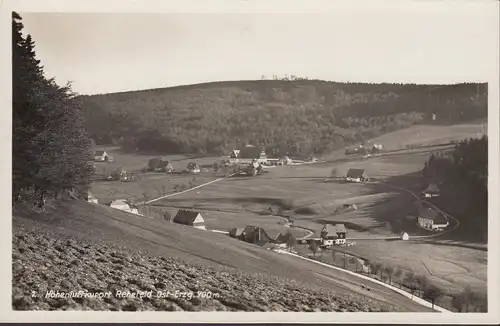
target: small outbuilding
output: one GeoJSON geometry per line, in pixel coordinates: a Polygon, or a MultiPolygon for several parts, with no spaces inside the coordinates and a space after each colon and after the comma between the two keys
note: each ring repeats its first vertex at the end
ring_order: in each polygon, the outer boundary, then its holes
{"type": "Polygon", "coordinates": [[[191,226],[198,229],[206,229],[205,224],[205,222],[201,214],[198,212],[186,210],[179,210],[178,212],[173,219],[173,222],[179,224],[190,226],[191,226]]]}
{"type": "Polygon", "coordinates": [[[428,198],[438,197],[440,193],[439,194],[439,189],[435,183],[430,183],[427,188],[422,191],[422,193],[423,197],[428,198]]]}
{"type": "Polygon", "coordinates": [[[408,233],[404,232],[402,232],[401,235],[401,240],[407,241],[408,239],[409,241],[409,237],[408,233]]]}
{"type": "Polygon", "coordinates": [[[102,150],[99,150],[95,152],[94,156],[94,160],[97,161],[107,161],[109,160],[109,156],[106,151],[102,150]]]}

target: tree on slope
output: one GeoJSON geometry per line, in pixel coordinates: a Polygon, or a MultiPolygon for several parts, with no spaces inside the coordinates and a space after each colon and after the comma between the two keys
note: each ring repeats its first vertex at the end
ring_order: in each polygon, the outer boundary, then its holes
{"type": "Polygon", "coordinates": [[[444,296],[444,292],[439,288],[433,284],[429,284],[425,289],[423,293],[423,298],[430,301],[432,304],[432,308],[434,308],[435,303],[442,297],[444,296]]]}
{"type": "Polygon", "coordinates": [[[30,35],[25,37],[21,34],[23,29],[22,18],[16,13],[12,14],[13,88],[13,196],[14,202],[26,195],[34,195],[41,207],[48,196],[57,197],[63,190],[76,190],[78,194],[83,195],[88,188],[91,172],[91,166],[87,163],[90,159],[90,141],[85,131],[79,103],[71,89],[71,84],[60,88],[53,79],[48,79],[44,77],[43,69],[36,57],[34,48],[35,44],[30,35]]]}

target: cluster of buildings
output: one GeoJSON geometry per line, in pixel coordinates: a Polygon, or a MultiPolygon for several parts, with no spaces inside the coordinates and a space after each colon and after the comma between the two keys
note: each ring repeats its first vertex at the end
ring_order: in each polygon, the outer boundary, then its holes
{"type": "Polygon", "coordinates": [[[286,156],[282,158],[269,158],[263,148],[251,145],[247,145],[240,149],[234,150],[230,153],[228,163],[231,164],[251,164],[255,162],[261,165],[276,165],[274,166],[290,164],[292,160],[286,156]]]}
{"type": "Polygon", "coordinates": [[[383,149],[383,145],[381,144],[374,144],[370,145],[360,144],[362,145],[351,147],[346,147],[345,150],[345,155],[354,155],[358,154],[362,155],[380,153],[383,149]]]}

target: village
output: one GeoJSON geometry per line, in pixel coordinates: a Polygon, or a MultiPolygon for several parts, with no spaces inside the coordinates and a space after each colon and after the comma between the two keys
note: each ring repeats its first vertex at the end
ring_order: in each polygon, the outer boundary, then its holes
{"type": "MultiPolygon", "coordinates": [[[[294,225],[294,220],[286,216],[282,216],[287,222],[284,226],[284,231],[280,232],[274,236],[270,236],[263,226],[249,224],[225,229],[213,229],[207,228],[204,213],[195,209],[178,209],[176,214],[172,216],[166,214],[165,219],[172,223],[192,227],[200,230],[221,233],[236,239],[262,247],[269,250],[286,250],[296,253],[295,246],[300,245],[312,252],[328,250],[337,247],[346,247],[355,246],[357,239],[367,240],[357,237],[349,237],[349,231],[343,222],[322,224],[321,229],[313,230],[294,225]],[[294,229],[304,229],[306,234],[298,237],[290,231],[294,229]]],[[[200,164],[191,161],[182,169],[174,169],[172,162],[159,157],[152,157],[147,163],[147,168],[132,172],[119,168],[102,176],[107,182],[137,182],[137,175],[146,172],[160,173],[171,175],[192,175],[194,180],[196,176],[205,173],[223,171],[223,177],[251,176],[255,177],[264,173],[269,173],[269,169],[279,167],[318,163],[316,157],[305,160],[292,159],[287,156],[277,158],[269,157],[263,148],[251,145],[247,145],[239,149],[231,151],[227,157],[213,163],[210,168],[202,168],[200,164]]],[[[443,232],[450,224],[446,217],[432,207],[425,204],[425,199],[430,199],[439,196],[439,189],[435,183],[431,183],[419,194],[422,201],[418,201],[416,205],[417,213],[415,217],[415,226],[423,230],[431,232],[443,232]]],[[[324,183],[335,182],[342,182],[358,184],[366,184],[377,180],[370,177],[365,169],[351,166],[343,176],[334,168],[331,175],[324,179],[324,183]]],[[[365,159],[383,153],[383,144],[377,144],[361,145],[345,149],[345,157],[358,157],[365,159]]],[[[144,209],[141,213],[141,205],[146,206],[146,200],[140,202],[122,198],[118,198],[104,204],[112,208],[127,212],[132,214],[144,216],[144,209]]],[[[97,172],[96,164],[102,164],[114,162],[114,158],[103,149],[95,152],[93,167],[97,172]]],[[[407,242],[411,237],[407,231],[403,230],[396,236],[374,238],[371,240],[398,239],[407,242]]],[[[164,194],[163,198],[191,191],[195,184],[191,184],[186,189],[178,188],[170,195],[164,194]]],[[[89,191],[87,198],[88,202],[98,204],[99,200],[89,191]]],[[[343,204],[344,211],[357,210],[356,204],[343,204]]],[[[421,233],[414,238],[422,238],[421,233]]],[[[270,205],[268,211],[273,212],[270,205]]]]}

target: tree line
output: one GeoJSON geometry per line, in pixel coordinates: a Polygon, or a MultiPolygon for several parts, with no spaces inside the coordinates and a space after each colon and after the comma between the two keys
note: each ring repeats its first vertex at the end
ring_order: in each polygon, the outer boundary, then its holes
{"type": "Polygon", "coordinates": [[[141,91],[81,96],[87,125],[90,134],[97,144],[120,144],[124,149],[159,154],[187,153],[208,154],[226,154],[233,149],[249,143],[265,147],[270,154],[295,156],[318,155],[392,131],[420,123],[451,124],[487,117],[487,84],[464,84],[441,86],[427,85],[336,83],[296,77],[283,80],[268,80],[214,83],[141,91]]]}
{"type": "MultiPolygon", "coordinates": [[[[416,295],[432,303],[432,308],[442,300],[444,296],[450,296],[451,300],[450,304],[458,312],[487,312],[487,298],[468,286],[458,292],[448,293],[431,281],[426,275],[418,274],[411,270],[405,270],[376,262],[365,260],[363,265],[367,267],[367,274],[372,275],[379,280],[398,287],[407,291],[413,296],[416,295]]],[[[358,268],[359,264],[355,257],[346,257],[346,253],[342,258],[341,268],[348,269],[350,265],[355,265],[355,271],[358,273],[365,273],[362,268],[358,268]]],[[[306,248],[313,254],[313,260],[317,259],[316,254],[320,252],[320,248],[316,242],[312,241],[306,248]]],[[[286,243],[290,250],[296,247],[297,243],[295,238],[291,233],[287,233],[286,243]]],[[[337,252],[332,249],[332,264],[335,265],[337,252]]],[[[320,261],[327,262],[322,255],[320,261]]]]}
{"type": "Polygon", "coordinates": [[[481,138],[472,138],[464,140],[455,145],[454,149],[450,151],[436,154],[431,154],[423,169],[423,174],[429,181],[437,184],[440,190],[440,197],[433,199],[434,202],[451,214],[460,219],[460,237],[473,236],[487,242],[488,194],[488,139],[486,135],[481,138]]]}
{"type": "Polygon", "coordinates": [[[30,35],[23,36],[23,25],[21,16],[13,11],[12,18],[12,57],[13,71],[12,78],[13,90],[12,117],[13,121],[12,180],[13,205],[21,201],[33,203],[40,207],[44,206],[47,198],[58,197],[68,192],[77,197],[83,196],[89,185],[89,179],[92,169],[88,164],[90,157],[90,139],[87,134],[81,109],[81,103],[76,94],[72,92],[70,84],[62,87],[56,84],[53,78],[45,77],[43,67],[35,54],[35,43],[30,35]]]}

